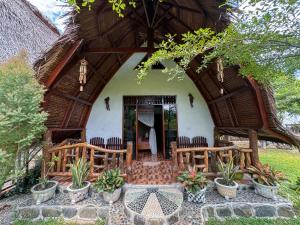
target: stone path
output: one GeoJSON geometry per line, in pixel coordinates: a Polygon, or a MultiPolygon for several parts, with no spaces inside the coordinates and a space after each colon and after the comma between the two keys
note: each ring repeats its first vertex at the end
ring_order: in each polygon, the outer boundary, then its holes
{"type": "Polygon", "coordinates": [[[171,224],[175,221],[179,221],[179,213],[182,209],[183,197],[183,193],[176,188],[169,188],[149,187],[147,188],[143,188],[129,189],[125,194],[124,201],[125,211],[127,215],[131,220],[135,224],[144,224],[142,223],[150,224],[150,221],[157,221],[164,224],[171,224]]]}

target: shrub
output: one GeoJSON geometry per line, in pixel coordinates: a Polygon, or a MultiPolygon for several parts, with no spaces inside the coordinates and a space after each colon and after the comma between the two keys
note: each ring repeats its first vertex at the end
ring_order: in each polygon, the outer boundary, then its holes
{"type": "Polygon", "coordinates": [[[41,110],[41,104],[43,100],[44,89],[33,76],[33,72],[26,63],[26,55],[23,53],[3,64],[0,64],[0,144],[1,156],[5,156],[1,159],[0,188],[1,188],[5,180],[14,173],[16,176],[21,168],[21,162],[26,162],[30,145],[35,141],[39,140],[45,129],[44,123],[47,117],[47,114],[41,110]],[[4,161],[9,159],[10,163],[8,166],[4,161]]]}

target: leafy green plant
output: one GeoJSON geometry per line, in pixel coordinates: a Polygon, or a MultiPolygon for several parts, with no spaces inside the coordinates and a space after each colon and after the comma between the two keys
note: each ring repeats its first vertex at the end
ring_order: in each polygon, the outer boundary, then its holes
{"type": "Polygon", "coordinates": [[[45,158],[42,159],[44,163],[47,163],[48,166],[46,171],[46,167],[43,167],[44,171],[44,173],[42,173],[42,177],[39,180],[39,184],[41,184],[42,189],[45,189],[48,182],[49,182],[48,177],[48,175],[51,170],[55,165],[55,164],[59,159],[60,161],[60,158],[56,156],[54,156],[52,157],[50,162],[46,162],[46,160],[45,158]]]}
{"type": "Polygon", "coordinates": [[[71,165],[72,179],[72,188],[77,189],[84,187],[84,183],[89,175],[89,165],[86,160],[81,158],[76,163],[71,165]]]}
{"type": "Polygon", "coordinates": [[[218,169],[220,173],[221,171],[222,180],[222,184],[227,185],[225,186],[230,186],[234,185],[234,179],[235,179],[238,172],[239,167],[234,165],[234,158],[233,158],[226,163],[224,162],[219,158],[218,159],[218,169]]]}
{"type": "Polygon", "coordinates": [[[264,164],[259,163],[256,167],[252,166],[248,168],[250,174],[252,174],[254,179],[259,183],[265,185],[271,186],[275,186],[277,184],[282,180],[285,180],[283,173],[281,171],[277,171],[268,164],[264,164]]]}
{"type": "Polygon", "coordinates": [[[99,192],[107,192],[111,193],[113,192],[124,185],[124,179],[122,175],[121,176],[121,171],[118,169],[113,169],[111,170],[106,171],[101,175],[99,176],[95,184],[94,183],[94,188],[99,192]]]}
{"type": "Polygon", "coordinates": [[[182,182],[185,188],[190,192],[195,193],[199,191],[201,189],[205,188],[205,187],[207,183],[208,182],[206,178],[201,172],[197,172],[196,168],[194,167],[189,167],[189,170],[183,172],[176,178],[181,182],[182,182]]]}

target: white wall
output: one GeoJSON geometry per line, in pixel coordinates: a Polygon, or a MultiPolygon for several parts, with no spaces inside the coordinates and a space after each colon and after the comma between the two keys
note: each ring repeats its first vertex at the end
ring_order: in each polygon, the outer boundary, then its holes
{"type": "MultiPolygon", "coordinates": [[[[207,105],[204,99],[190,78],[186,74],[183,80],[174,79],[171,81],[167,81],[168,75],[163,73],[159,70],[154,70],[149,73],[146,79],[139,85],[136,81],[136,71],[134,71],[135,66],[140,62],[144,55],[143,53],[136,53],[124,64],[106,86],[98,97],[93,106],[87,123],[87,139],[97,136],[104,137],[106,141],[107,138],[115,136],[122,137],[122,124],[123,102],[123,95],[176,95],[177,97],[178,130],[179,136],[187,136],[191,138],[195,136],[203,136],[207,138],[209,146],[213,146],[213,136],[214,124],[207,105]],[[110,111],[106,110],[104,99],[110,97],[110,111]],[[188,96],[190,92],[194,97],[194,107],[191,108],[188,96]]],[[[169,62],[167,66],[172,66],[174,62],[169,62]]]]}

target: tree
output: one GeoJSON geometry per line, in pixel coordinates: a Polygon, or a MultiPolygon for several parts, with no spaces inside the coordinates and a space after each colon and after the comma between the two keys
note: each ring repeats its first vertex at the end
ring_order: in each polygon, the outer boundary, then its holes
{"type": "Polygon", "coordinates": [[[41,138],[41,136],[45,130],[44,123],[47,117],[46,113],[42,111],[41,106],[43,99],[44,89],[33,76],[33,72],[26,63],[26,55],[23,53],[18,56],[10,60],[4,64],[0,64],[0,162],[1,166],[0,179],[0,190],[7,177],[13,174],[19,172],[21,162],[25,160],[29,150],[30,145],[35,141],[41,138]],[[11,162],[16,162],[15,165],[11,162]]]}

